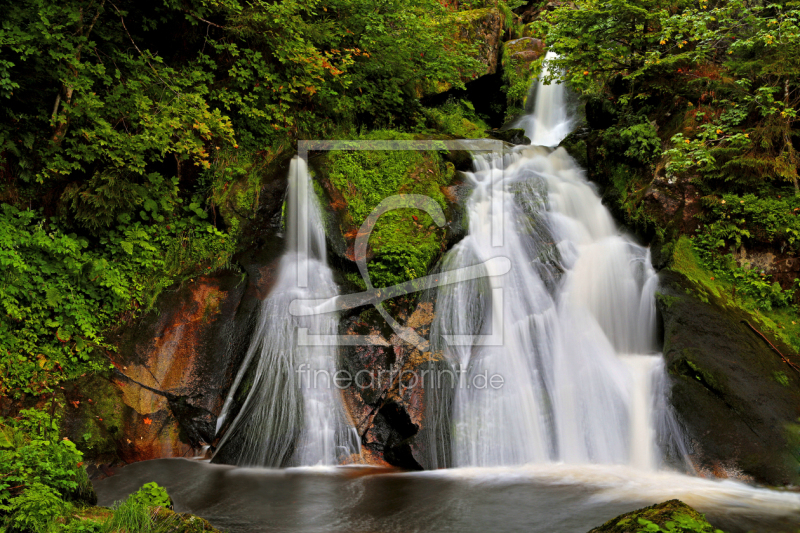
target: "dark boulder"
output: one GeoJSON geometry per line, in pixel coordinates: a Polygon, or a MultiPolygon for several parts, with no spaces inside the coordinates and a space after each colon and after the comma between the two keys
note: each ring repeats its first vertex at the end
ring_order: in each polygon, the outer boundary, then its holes
{"type": "Polygon", "coordinates": [[[685,429],[692,461],[700,475],[749,478],[770,485],[797,484],[800,478],[800,376],[777,352],[792,353],[788,347],[773,339],[774,349],[759,332],[766,327],[754,321],[753,316],[732,304],[727,297],[675,270],[662,271],[658,307],[663,320],[664,356],[671,379],[670,400],[685,429]]]}
{"type": "Polygon", "coordinates": [[[487,130],[486,134],[493,138],[507,142],[514,145],[530,145],[531,141],[525,134],[524,129],[513,129],[497,130],[487,130]]]}

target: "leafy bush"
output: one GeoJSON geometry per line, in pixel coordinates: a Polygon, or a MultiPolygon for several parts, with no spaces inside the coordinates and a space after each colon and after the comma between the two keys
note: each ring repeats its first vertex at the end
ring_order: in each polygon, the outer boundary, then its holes
{"type": "Polygon", "coordinates": [[[423,112],[426,118],[427,125],[436,131],[464,138],[481,138],[486,137],[485,131],[489,128],[484,121],[475,111],[473,104],[467,100],[458,100],[451,98],[438,108],[427,108],[423,112]]]}
{"type": "Polygon", "coordinates": [[[172,508],[172,501],[165,489],[154,482],[151,482],[144,485],[135,493],[130,496],[131,499],[140,504],[149,507],[155,507],[172,508]]]}
{"type": "Polygon", "coordinates": [[[96,503],[96,497],[81,462],[82,455],[70,440],[58,438],[58,419],[43,411],[30,409],[21,411],[19,419],[0,419],[0,502],[0,522],[4,522],[12,531],[29,532],[42,532],[60,529],[55,521],[73,507],[71,501],[78,503],[96,503]]]}
{"type": "MultiPolygon", "coordinates": [[[[105,366],[93,353],[96,348],[113,349],[104,339],[104,332],[122,312],[140,308],[149,308],[158,292],[183,274],[193,272],[204,260],[215,266],[226,262],[232,250],[232,240],[203,219],[208,215],[195,203],[189,203],[180,219],[171,218],[168,225],[152,225],[131,219],[127,213],[118,214],[116,225],[103,233],[99,240],[100,247],[92,246],[89,239],[67,231],[58,220],[43,221],[40,211],[20,210],[8,204],[0,205],[0,306],[4,315],[0,321],[0,375],[0,394],[15,396],[24,393],[39,395],[47,393],[62,379],[72,378],[84,372],[101,370],[105,366]]],[[[156,207],[150,206],[149,212],[136,215],[158,216],[156,207]]]]}
{"type": "Polygon", "coordinates": [[[622,126],[613,126],[604,131],[603,136],[604,147],[608,150],[614,151],[634,165],[648,166],[662,153],[661,141],[657,134],[655,127],[649,122],[638,122],[626,127],[622,126]]]}
{"type": "Polygon", "coordinates": [[[9,504],[0,506],[0,512],[7,512],[6,524],[10,527],[11,531],[32,532],[43,532],[55,530],[55,519],[63,514],[67,506],[58,491],[44,484],[36,482],[30,485],[22,494],[11,500],[9,504]]]}

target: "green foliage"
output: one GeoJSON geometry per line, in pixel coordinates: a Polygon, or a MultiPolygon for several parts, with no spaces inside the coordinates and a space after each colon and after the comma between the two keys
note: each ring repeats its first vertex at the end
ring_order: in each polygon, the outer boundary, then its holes
{"type": "Polygon", "coordinates": [[[28,532],[58,531],[56,519],[73,507],[69,501],[92,501],[93,493],[85,472],[81,467],[82,455],[71,441],[58,437],[58,419],[43,411],[30,409],[21,411],[18,419],[0,419],[0,511],[0,523],[4,523],[11,531],[28,532]]]}
{"type": "Polygon", "coordinates": [[[419,117],[418,91],[430,84],[463,87],[462,73],[478,69],[474,43],[451,42],[455,24],[446,8],[436,0],[326,0],[242,3],[237,0],[143,3],[130,0],[81,0],[73,2],[0,0],[0,173],[0,349],[0,395],[47,394],[61,380],[107,367],[98,354],[113,349],[107,342],[109,329],[151,308],[159,291],[175,282],[228,265],[244,222],[254,217],[265,170],[300,138],[324,137],[355,130],[356,126],[394,124],[413,128],[419,117]]]}
{"type": "Polygon", "coordinates": [[[717,275],[732,282],[743,294],[754,298],[760,307],[767,310],[790,305],[794,294],[794,289],[784,290],[775,282],[771,282],[768,276],[747,265],[739,265],[732,254],[723,252],[729,246],[732,251],[754,242],[774,242],[790,249],[797,249],[800,245],[800,223],[794,214],[800,207],[800,197],[791,197],[784,199],[760,198],[752,194],[741,196],[726,194],[721,198],[705,198],[706,213],[703,218],[706,223],[693,240],[696,249],[706,265],[717,275]]]}
{"type": "Polygon", "coordinates": [[[112,533],[118,531],[125,531],[131,533],[154,533],[164,531],[170,531],[177,523],[177,518],[173,514],[173,518],[166,523],[158,519],[158,507],[171,507],[171,500],[164,489],[155,483],[147,483],[136,492],[130,495],[125,501],[116,503],[113,509],[113,515],[103,524],[101,529],[102,533],[112,533]]]}
{"type": "Polygon", "coordinates": [[[55,529],[55,520],[66,510],[67,506],[55,489],[41,483],[33,483],[19,496],[15,498],[6,506],[1,506],[0,510],[8,512],[6,522],[12,531],[22,531],[43,532],[55,529]]]}
{"type": "Polygon", "coordinates": [[[800,92],[792,89],[800,71],[794,59],[800,51],[800,3],[793,1],[761,4],[737,0],[708,3],[612,0],[607,2],[578,2],[578,10],[565,5],[551,13],[540,26],[550,30],[548,41],[558,55],[549,79],[569,81],[574,88],[585,93],[604,93],[624,109],[683,115],[683,130],[669,136],[673,146],[666,152],[670,174],[698,173],[711,184],[730,182],[742,187],[758,186],[764,182],[792,182],[797,190],[797,155],[792,138],[797,136],[796,121],[800,92]]]}
{"type": "Polygon", "coordinates": [[[154,482],[150,482],[143,485],[136,493],[132,494],[129,498],[139,504],[149,507],[155,507],[172,508],[172,503],[171,499],[167,493],[166,489],[160,486],[154,482]]]}
{"type": "Polygon", "coordinates": [[[486,137],[486,132],[489,128],[482,118],[476,113],[473,104],[467,100],[457,100],[451,97],[441,106],[437,108],[427,108],[423,110],[427,126],[435,131],[463,138],[473,139],[486,137]]]}
{"type": "Polygon", "coordinates": [[[152,225],[141,219],[164,216],[157,205],[145,206],[135,222],[129,213],[120,212],[114,227],[104,232],[94,247],[88,238],[69,233],[65,224],[55,218],[45,224],[40,212],[32,210],[21,211],[8,204],[0,205],[0,269],[3,281],[0,285],[0,306],[6,318],[0,321],[0,343],[5,348],[0,354],[1,394],[46,394],[60,380],[104,367],[93,353],[96,348],[112,349],[103,339],[103,333],[122,312],[141,307],[148,308],[160,290],[210,256],[209,269],[224,262],[233,250],[229,237],[203,219],[208,216],[195,201],[183,209],[180,217],[171,217],[167,225],[152,225]]]}
{"type": "Polygon", "coordinates": [[[661,154],[661,142],[653,125],[649,122],[639,122],[627,127],[613,126],[605,130],[603,139],[605,146],[620,153],[634,164],[649,165],[661,154]]]}
{"type": "Polygon", "coordinates": [[[800,350],[800,322],[796,309],[788,307],[777,307],[768,299],[764,299],[757,290],[748,290],[743,287],[743,282],[734,278],[729,269],[716,271],[702,259],[696,243],[697,237],[691,238],[682,235],[674,245],[670,268],[684,275],[692,285],[694,296],[705,303],[713,299],[724,307],[739,310],[749,315],[753,324],[763,331],[767,331],[795,350],[800,350]]]}

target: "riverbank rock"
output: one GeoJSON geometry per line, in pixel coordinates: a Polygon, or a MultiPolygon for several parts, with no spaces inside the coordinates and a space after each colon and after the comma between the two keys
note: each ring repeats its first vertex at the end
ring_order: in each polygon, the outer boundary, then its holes
{"type": "Polygon", "coordinates": [[[792,350],[768,327],[781,327],[741,308],[724,286],[715,284],[713,277],[698,266],[688,241],[684,238],[676,245],[669,268],[661,272],[657,304],[663,321],[664,355],[671,381],[670,400],[685,430],[691,460],[700,475],[711,477],[750,479],[770,485],[797,484],[800,480],[800,374],[777,353],[791,354],[792,350]]]}
{"type": "Polygon", "coordinates": [[[627,513],[610,520],[598,528],[593,529],[588,533],[637,533],[643,531],[670,531],[690,533],[722,533],[707,522],[703,515],[682,502],[676,499],[627,513]]]}

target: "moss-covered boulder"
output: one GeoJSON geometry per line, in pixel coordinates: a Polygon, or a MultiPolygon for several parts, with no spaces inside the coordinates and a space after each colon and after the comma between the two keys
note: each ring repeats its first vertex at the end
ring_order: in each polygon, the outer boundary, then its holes
{"type": "MultiPolygon", "coordinates": [[[[462,81],[467,82],[488,75],[495,74],[498,69],[504,31],[504,14],[497,8],[484,8],[454,12],[450,18],[442,23],[442,31],[451,32],[454,41],[478,45],[477,57],[482,65],[478,70],[462,72],[462,81]]],[[[439,82],[422,88],[418,91],[420,96],[443,93],[452,87],[449,83],[439,82]]]]}
{"type": "Polygon", "coordinates": [[[163,508],[159,508],[156,514],[155,521],[157,528],[163,528],[171,533],[221,533],[218,529],[214,528],[208,521],[200,517],[187,513],[178,513],[168,509],[163,508]]]}
{"type": "Polygon", "coordinates": [[[636,510],[619,516],[610,520],[598,528],[593,529],[588,533],[628,533],[651,532],[656,533],[660,532],[679,533],[723,533],[705,520],[705,516],[678,500],[671,500],[666,502],[636,510]]]}
{"type": "Polygon", "coordinates": [[[688,239],[682,238],[671,249],[669,267],[661,272],[658,308],[663,319],[664,355],[671,379],[670,400],[686,431],[691,461],[700,474],[705,476],[750,478],[771,485],[797,484],[800,480],[800,374],[786,362],[786,354],[795,353],[788,345],[786,334],[789,321],[785,325],[757,311],[747,309],[735,294],[735,288],[714,279],[714,275],[702,268],[688,239]]]}
{"type": "Polygon", "coordinates": [[[352,286],[359,289],[366,286],[356,270],[355,242],[361,228],[375,208],[385,200],[400,195],[415,195],[423,197],[441,211],[445,220],[436,220],[413,202],[405,208],[391,209],[379,217],[370,232],[367,253],[368,269],[372,284],[377,287],[391,286],[426,275],[447,246],[448,234],[453,230],[450,223],[458,214],[457,198],[452,187],[457,177],[454,164],[445,160],[441,153],[436,151],[396,150],[381,150],[378,143],[384,140],[402,142],[416,140],[412,135],[388,131],[377,131],[361,138],[362,143],[375,142],[376,150],[340,150],[328,152],[312,160],[319,195],[327,200],[327,233],[331,247],[352,286]]]}

